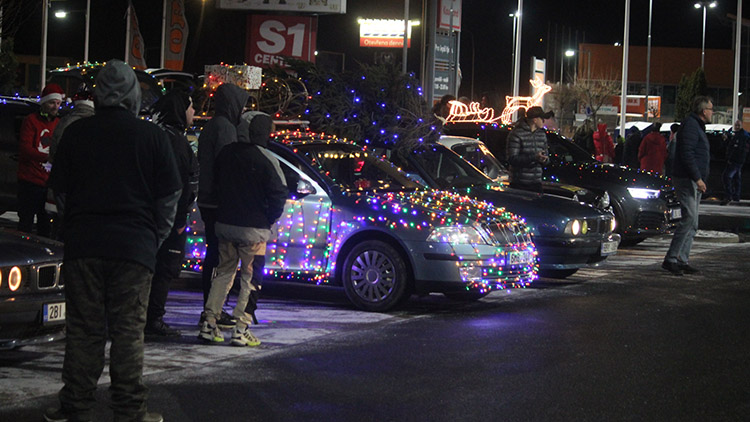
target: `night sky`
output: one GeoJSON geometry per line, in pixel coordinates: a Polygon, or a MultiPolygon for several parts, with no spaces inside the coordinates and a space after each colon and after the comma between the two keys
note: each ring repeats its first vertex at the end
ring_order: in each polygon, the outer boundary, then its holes
{"type": "MultiPolygon", "coordinates": [[[[531,56],[548,57],[548,79],[561,41],[569,49],[575,42],[610,43],[623,41],[624,1],[544,0],[525,0],[524,5],[521,71],[528,72],[531,56]]],[[[472,70],[472,40],[474,44],[474,95],[490,90],[506,94],[510,89],[512,31],[513,21],[508,15],[517,9],[517,0],[463,0],[461,66],[464,77],[461,95],[469,95],[472,70]]],[[[201,74],[203,64],[224,63],[242,63],[244,58],[246,12],[215,10],[211,0],[206,1],[202,28],[198,26],[202,4],[201,0],[185,0],[189,32],[185,70],[201,74]]],[[[319,17],[318,50],[346,53],[347,69],[356,68],[356,62],[371,62],[377,49],[359,47],[357,17],[399,19],[403,17],[403,0],[348,0],[346,15],[326,15],[319,17]]],[[[652,35],[652,46],[701,47],[702,11],[693,7],[694,0],[654,0],[652,35]]],[[[92,0],[90,38],[90,61],[124,57],[126,0],[92,0]]],[[[73,13],[66,22],[50,17],[48,56],[69,56],[76,61],[83,58],[84,32],[83,13],[73,13]]],[[[133,0],[146,48],[147,66],[159,66],[162,2],[157,0],[133,0]]],[[[736,0],[722,2],[708,12],[706,48],[732,48],[733,30],[725,15],[736,13],[736,0]]],[[[16,36],[16,52],[20,54],[40,54],[41,4],[16,36]]],[[[646,45],[648,32],[648,0],[631,0],[631,45],[646,45]]],[[[85,9],[85,0],[55,1],[52,10],[68,5],[70,9],[85,9]]],[[[410,51],[409,71],[419,72],[418,40],[410,51]]],[[[420,1],[410,0],[410,19],[420,19],[422,6],[420,1]]],[[[750,19],[750,4],[745,4],[743,16],[750,19]]],[[[421,37],[421,29],[414,32],[414,36],[421,37]]]]}

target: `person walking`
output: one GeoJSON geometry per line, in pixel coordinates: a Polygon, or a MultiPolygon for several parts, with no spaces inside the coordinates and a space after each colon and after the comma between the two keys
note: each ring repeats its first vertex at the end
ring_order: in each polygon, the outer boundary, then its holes
{"type": "Polygon", "coordinates": [[[53,191],[65,196],[65,236],[63,268],[66,288],[66,343],[62,374],[63,386],[58,395],[61,407],[48,409],[44,414],[45,421],[91,420],[98,380],[105,366],[105,345],[111,339],[109,358],[111,405],[115,421],[163,421],[161,415],[147,412],[147,389],[143,383],[144,330],[150,285],[158,249],[172,227],[177,203],[181,190],[179,175],[167,134],[155,124],[137,118],[141,102],[140,86],[132,68],[123,61],[111,59],[96,76],[95,98],[97,103],[95,116],[75,121],[65,130],[59,145],[52,173],[53,191]]]}
{"type": "MultiPolygon", "coordinates": [[[[215,226],[218,201],[215,190],[214,177],[214,163],[222,148],[237,141],[237,128],[244,108],[250,96],[249,93],[232,84],[223,84],[218,87],[214,96],[215,100],[215,114],[202,131],[198,148],[198,157],[200,169],[198,200],[198,205],[205,228],[206,250],[202,271],[202,284],[205,306],[211,289],[213,274],[219,260],[218,241],[215,232],[215,226]]],[[[222,310],[218,323],[223,328],[231,328],[235,323],[235,319],[222,310]]],[[[204,311],[198,323],[203,324],[206,315],[204,311]]]]}
{"type": "Polygon", "coordinates": [[[634,169],[638,169],[640,165],[638,157],[639,150],[642,138],[641,131],[635,125],[627,136],[623,147],[622,164],[626,165],[634,169]]]}
{"type": "Polygon", "coordinates": [[[40,105],[39,111],[28,115],[22,122],[19,137],[19,151],[17,177],[18,185],[17,197],[18,203],[18,230],[27,233],[33,233],[35,216],[38,235],[48,237],[51,233],[51,225],[50,218],[45,209],[48,191],[47,186],[50,168],[48,160],[50,150],[49,146],[52,135],[59,121],[58,114],[65,93],[59,85],[51,83],[45,86],[39,101],[40,105]]]}
{"type": "Polygon", "coordinates": [[[253,287],[251,283],[254,257],[265,253],[266,243],[272,234],[270,228],[282,214],[288,191],[277,160],[261,146],[267,143],[272,127],[272,119],[266,113],[248,112],[244,116],[248,121],[248,136],[240,136],[240,141],[224,146],[215,162],[215,177],[214,182],[218,199],[216,234],[219,240],[219,261],[205,308],[206,318],[199,333],[199,339],[215,343],[223,342],[224,338],[217,321],[240,264],[240,289],[233,315],[237,321],[232,333],[231,344],[238,346],[258,346],[260,342],[249,329],[253,317],[245,311],[253,287]]]}
{"type": "Polygon", "coordinates": [[[722,175],[725,191],[725,197],[721,204],[725,205],[730,203],[738,205],[741,197],[741,172],[750,148],[750,135],[742,128],[742,121],[738,120],[734,123],[732,135],[728,138],[726,146],[726,166],[722,175]]]}
{"type": "Polygon", "coordinates": [[[548,162],[548,148],[544,126],[544,119],[548,119],[554,116],[553,112],[544,112],[541,107],[535,106],[529,108],[526,112],[526,116],[518,121],[509,135],[506,150],[506,155],[510,165],[510,188],[529,190],[542,193],[542,179],[543,165],[548,162]]]}
{"type": "Polygon", "coordinates": [[[713,113],[713,105],[711,97],[699,96],[692,101],[691,113],[682,123],[677,135],[676,152],[673,168],[672,180],[681,208],[682,215],[674,234],[668,251],[661,266],[674,275],[691,274],[699,273],[699,269],[689,264],[689,257],[694,237],[698,229],[699,219],[698,210],[701,194],[706,191],[705,181],[708,177],[710,162],[710,147],[705,131],[705,124],[711,121],[713,113]]]}
{"type": "Polygon", "coordinates": [[[640,164],[640,169],[660,173],[664,173],[664,166],[667,156],[667,144],[660,132],[661,127],[661,123],[655,122],[651,131],[642,139],[638,152],[638,157],[640,164]]]}
{"type": "Polygon", "coordinates": [[[144,332],[147,336],[167,337],[180,335],[179,331],[172,328],[163,320],[167,298],[171,281],[179,276],[181,270],[187,236],[186,228],[189,209],[195,199],[199,169],[197,159],[185,135],[185,130],[192,125],[195,112],[191,98],[185,91],[173,90],[168,93],[155,104],[153,121],[165,130],[170,140],[180,176],[182,192],[178,201],[174,224],[167,238],[157,252],[155,270],[151,282],[151,288],[147,311],[147,317],[144,332]]]}
{"type": "Polygon", "coordinates": [[[593,134],[593,140],[595,152],[595,158],[599,161],[605,163],[610,163],[614,162],[615,154],[615,147],[612,139],[608,132],[606,123],[599,123],[597,127],[598,131],[593,134]]]}

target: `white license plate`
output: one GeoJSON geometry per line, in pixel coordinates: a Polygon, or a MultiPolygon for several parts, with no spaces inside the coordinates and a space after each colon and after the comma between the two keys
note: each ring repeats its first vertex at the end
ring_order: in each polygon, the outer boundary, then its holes
{"type": "Polygon", "coordinates": [[[680,219],[681,217],[681,208],[677,207],[679,208],[674,208],[670,210],[670,218],[674,220],[675,219],[680,219]]]}
{"type": "Polygon", "coordinates": [[[530,263],[534,257],[530,251],[511,251],[509,254],[509,265],[517,265],[530,263]]]}
{"type": "Polygon", "coordinates": [[[52,303],[44,304],[43,309],[43,322],[46,323],[65,321],[65,317],[66,311],[65,302],[61,302],[57,303],[52,303]]]}
{"type": "Polygon", "coordinates": [[[601,248],[601,254],[604,255],[608,255],[616,252],[617,251],[618,243],[617,241],[606,241],[602,243],[601,248]]]}

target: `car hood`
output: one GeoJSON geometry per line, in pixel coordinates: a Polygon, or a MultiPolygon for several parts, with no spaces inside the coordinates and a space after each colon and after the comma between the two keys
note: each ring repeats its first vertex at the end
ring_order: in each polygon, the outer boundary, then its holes
{"type": "Polygon", "coordinates": [[[36,262],[58,261],[63,259],[63,244],[58,242],[16,231],[0,229],[0,266],[29,264],[36,262]]]}
{"type": "Polygon", "coordinates": [[[554,164],[545,169],[545,177],[550,180],[562,182],[589,188],[605,189],[610,186],[617,185],[623,188],[632,187],[660,190],[670,185],[666,179],[654,173],[619,165],[608,163],[564,163],[554,164]]]}

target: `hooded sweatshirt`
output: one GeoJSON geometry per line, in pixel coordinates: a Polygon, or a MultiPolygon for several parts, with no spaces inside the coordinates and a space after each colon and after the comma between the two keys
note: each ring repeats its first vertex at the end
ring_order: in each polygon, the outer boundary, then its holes
{"type": "Polygon", "coordinates": [[[215,94],[215,115],[205,126],[200,136],[198,150],[198,158],[200,166],[198,205],[202,207],[217,208],[218,200],[214,191],[214,163],[222,148],[226,145],[236,142],[238,138],[237,129],[243,109],[251,95],[234,84],[221,84],[215,94]]]}
{"type": "Polygon", "coordinates": [[[286,184],[277,159],[266,150],[267,145],[272,126],[272,119],[266,113],[250,112],[242,116],[247,123],[240,125],[243,132],[240,141],[224,147],[215,161],[215,181],[219,202],[217,214],[216,233],[219,239],[241,244],[248,244],[266,242],[272,234],[270,228],[281,215],[288,195],[286,184]],[[246,128],[248,136],[243,136],[246,128]]]}
{"type": "Polygon", "coordinates": [[[140,102],[140,88],[134,71],[124,62],[112,59],[97,75],[95,95],[97,100],[96,115],[75,121],[65,130],[59,144],[51,177],[54,192],[66,195],[64,223],[65,259],[93,258],[113,258],[140,263],[153,271],[157,249],[172,227],[178,197],[181,191],[181,185],[173,153],[166,133],[155,124],[137,118],[140,102]]]}
{"type": "Polygon", "coordinates": [[[593,135],[593,139],[596,159],[601,162],[610,163],[614,161],[615,154],[613,141],[606,129],[607,125],[601,122],[598,126],[598,131],[593,135]]]}

